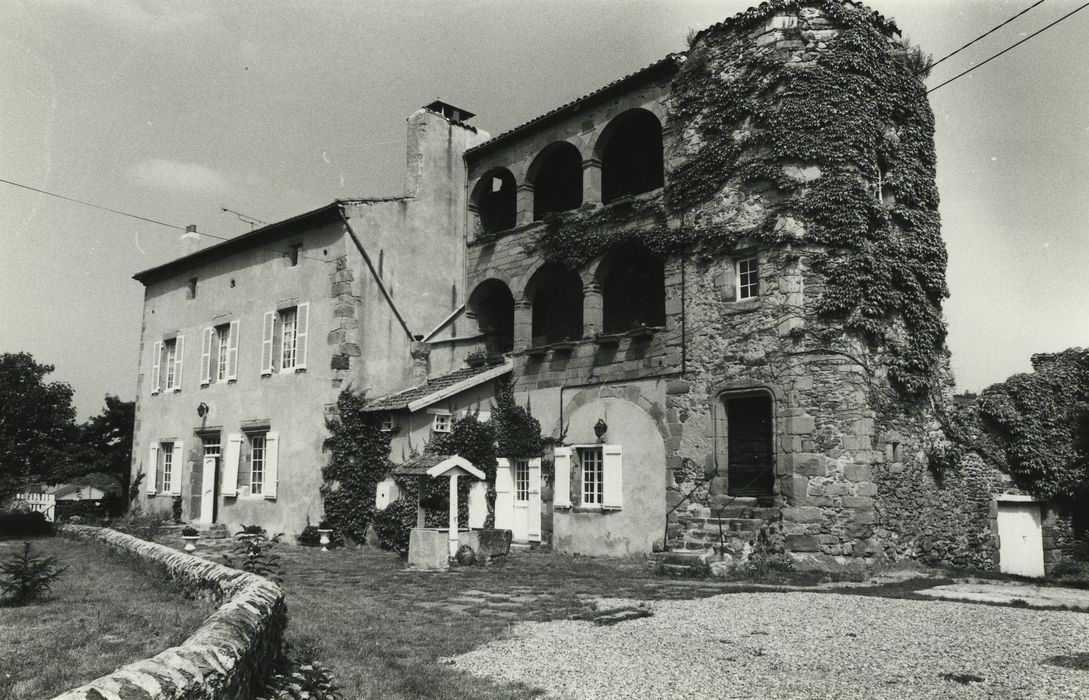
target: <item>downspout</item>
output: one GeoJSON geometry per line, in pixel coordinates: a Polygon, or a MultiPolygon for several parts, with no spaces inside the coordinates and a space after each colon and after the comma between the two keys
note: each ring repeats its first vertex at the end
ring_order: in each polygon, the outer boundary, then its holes
{"type": "Polygon", "coordinates": [[[339,208],[339,213],[347,231],[356,248],[362,257],[371,273],[374,280],[378,286],[395,316],[404,330],[410,342],[415,339],[405,320],[400,313],[389,292],[386,288],[371,259],[365,250],[344,213],[343,208],[339,208]]]}

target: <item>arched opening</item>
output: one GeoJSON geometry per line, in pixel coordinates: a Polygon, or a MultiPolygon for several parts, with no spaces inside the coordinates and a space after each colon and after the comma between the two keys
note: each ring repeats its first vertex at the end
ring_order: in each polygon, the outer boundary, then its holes
{"type": "Polygon", "coordinates": [[[664,266],[662,260],[652,255],[642,246],[628,245],[616,249],[610,252],[599,269],[598,276],[603,298],[603,330],[607,333],[623,332],[642,326],[665,326],[664,266]]]}
{"type": "Polygon", "coordinates": [[[620,115],[611,122],[602,135],[597,152],[602,164],[602,201],[606,203],[623,196],[643,193],[662,187],[664,180],[663,172],[664,166],[661,124],[655,115],[643,109],[634,109],[620,115]]]}
{"type": "Polygon", "coordinates": [[[774,432],[773,405],[771,397],[764,393],[723,396],[726,421],[726,447],[727,457],[728,495],[746,497],[771,498],[774,493],[774,432]]]}
{"type": "Polygon", "coordinates": [[[495,168],[482,175],[474,189],[471,200],[476,209],[481,233],[488,234],[495,233],[513,228],[516,222],[516,182],[514,176],[506,168],[495,168]]]}
{"type": "Polygon", "coordinates": [[[527,297],[532,304],[532,346],[539,346],[562,341],[580,339],[583,332],[583,297],[581,280],[577,273],[556,263],[547,263],[534,274],[527,289],[527,297]]]}
{"type": "Polygon", "coordinates": [[[480,334],[484,335],[485,348],[490,353],[505,353],[513,350],[514,330],[514,301],[512,293],[506,284],[496,279],[489,279],[477,286],[469,297],[467,308],[476,315],[480,334]]]}
{"type": "Polygon", "coordinates": [[[579,207],[583,200],[582,167],[582,156],[575,146],[567,142],[558,142],[546,147],[537,157],[530,169],[528,180],[534,187],[534,220],[541,220],[546,214],[571,210],[579,207]]]}

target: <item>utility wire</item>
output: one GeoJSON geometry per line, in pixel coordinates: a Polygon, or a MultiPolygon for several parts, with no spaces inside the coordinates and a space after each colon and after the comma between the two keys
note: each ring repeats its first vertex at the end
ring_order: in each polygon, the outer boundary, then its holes
{"type": "Polygon", "coordinates": [[[1076,13],[1089,6],[1089,1],[1070,12],[1021,40],[994,55],[951,78],[928,90],[927,94],[931,93],[971,72],[1008,52],[1063,21],[1076,13]]]}
{"type": "Polygon", "coordinates": [[[1018,18],[1046,1],[1047,0],[1038,0],[1037,2],[1011,17],[995,27],[973,39],[959,48],[937,60],[929,64],[926,68],[919,71],[917,75],[929,72],[936,66],[966,49],[972,45],[1018,18]]]}
{"type": "MultiPolygon", "coordinates": [[[[112,208],[23,184],[5,179],[0,178],[0,182],[17,187],[96,209],[185,232],[190,232],[187,227],[177,225],[112,208]]],[[[234,239],[194,230],[198,235],[222,241],[229,241],[234,239]]],[[[281,254],[290,254],[292,251],[261,246],[256,247],[262,249],[281,254]]],[[[330,263],[331,261],[306,255],[300,252],[298,256],[324,263],[330,263]]]]}

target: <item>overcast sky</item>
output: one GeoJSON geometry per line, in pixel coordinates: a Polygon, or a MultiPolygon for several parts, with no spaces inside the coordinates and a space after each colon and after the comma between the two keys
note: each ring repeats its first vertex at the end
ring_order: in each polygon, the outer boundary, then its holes
{"type": "MultiPolygon", "coordinates": [[[[0,177],[216,235],[233,236],[251,229],[220,206],[271,222],[343,197],[399,193],[403,182],[406,115],[438,97],[479,114],[472,123],[495,134],[685,47],[685,35],[744,9],[751,3],[737,0],[427,1],[188,3],[91,0],[0,0],[0,177]]],[[[1089,8],[1017,49],[930,96],[937,120],[938,176],[952,296],[945,306],[958,389],[974,391],[1028,368],[1031,353],[1089,345],[1089,56],[1089,8]]],[[[181,254],[180,232],[76,205],[0,183],[0,352],[30,351],[38,361],[57,365],[54,377],[72,383],[81,418],[99,411],[105,393],[134,397],[143,289],[131,275],[181,254]]],[[[869,5],[891,18],[926,51],[940,57],[1032,3],[1028,0],[875,0],[869,5]]],[[[1080,1],[1052,0],[936,69],[928,84],[935,85],[1075,8],[1080,1]]]]}

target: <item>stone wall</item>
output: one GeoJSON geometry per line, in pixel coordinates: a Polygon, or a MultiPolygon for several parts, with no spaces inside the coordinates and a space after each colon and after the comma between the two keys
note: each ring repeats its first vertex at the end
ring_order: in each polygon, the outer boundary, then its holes
{"type": "Polygon", "coordinates": [[[219,607],[186,641],[151,658],[129,664],[108,675],[58,696],[56,700],[100,700],[187,699],[246,700],[255,697],[279,655],[287,617],[283,591],[279,586],[261,577],[209,562],[156,543],[149,542],[109,529],[76,525],[63,525],[58,529],[62,535],[95,541],[116,551],[136,556],[164,569],[167,576],[195,595],[209,598],[219,607]]]}

